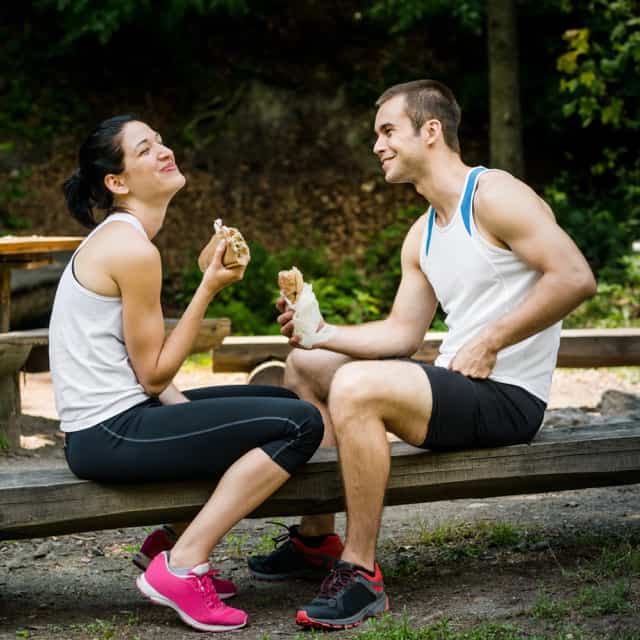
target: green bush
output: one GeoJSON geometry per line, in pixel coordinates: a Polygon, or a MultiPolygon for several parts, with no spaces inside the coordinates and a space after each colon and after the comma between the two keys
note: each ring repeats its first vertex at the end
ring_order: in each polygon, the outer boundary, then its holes
{"type": "Polygon", "coordinates": [[[640,255],[629,255],[621,258],[615,266],[603,269],[600,275],[596,296],[580,305],[575,311],[568,316],[564,323],[566,328],[612,328],[619,327],[640,326],[640,255]]]}

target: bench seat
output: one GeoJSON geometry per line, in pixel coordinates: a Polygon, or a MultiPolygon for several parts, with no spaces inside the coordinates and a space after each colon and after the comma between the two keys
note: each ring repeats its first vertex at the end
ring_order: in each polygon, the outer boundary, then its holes
{"type": "MultiPolygon", "coordinates": [[[[392,443],[392,468],[386,498],[387,505],[416,503],[463,498],[478,498],[636,483],[640,482],[640,419],[603,419],[601,424],[544,428],[531,444],[488,449],[440,453],[423,451],[401,442],[392,443]]],[[[0,539],[15,539],[130,526],[138,526],[191,519],[206,501],[215,485],[215,480],[166,483],[146,483],[131,485],[103,484],[77,479],[66,467],[6,473],[0,473],[0,539]]],[[[312,460],[254,513],[253,517],[298,515],[339,511],[344,508],[342,487],[335,449],[317,451],[312,460]]]]}

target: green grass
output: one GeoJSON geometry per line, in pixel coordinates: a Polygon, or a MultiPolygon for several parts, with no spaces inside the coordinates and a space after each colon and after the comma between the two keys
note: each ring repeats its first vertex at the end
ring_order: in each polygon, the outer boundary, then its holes
{"type": "Polygon", "coordinates": [[[552,621],[554,622],[562,619],[568,614],[570,607],[568,601],[555,599],[552,595],[546,592],[542,592],[538,596],[531,612],[534,617],[539,620],[552,621]]]}
{"type": "MultiPolygon", "coordinates": [[[[532,635],[509,623],[484,623],[464,629],[455,629],[450,621],[445,619],[426,626],[415,627],[406,616],[398,620],[388,615],[369,621],[355,637],[359,640],[581,640],[583,636],[577,628],[572,627],[570,631],[553,631],[551,635],[532,635]]],[[[310,636],[298,634],[295,640],[301,640],[310,636]]]]}
{"type": "Polygon", "coordinates": [[[225,546],[228,548],[230,554],[235,557],[244,557],[247,553],[247,543],[249,539],[249,533],[239,534],[234,534],[232,533],[225,536],[224,541],[225,546]]]}
{"type": "Polygon", "coordinates": [[[541,536],[535,529],[525,529],[508,523],[476,522],[465,522],[445,523],[430,529],[422,520],[418,520],[410,532],[404,535],[402,539],[390,540],[382,543],[381,547],[384,555],[395,554],[395,559],[383,562],[385,576],[390,578],[417,575],[430,568],[435,563],[482,557],[492,550],[512,549],[517,545],[535,543],[541,536]]]}
{"type": "Polygon", "coordinates": [[[593,582],[598,583],[603,579],[610,579],[620,577],[633,577],[640,576],[640,547],[629,542],[623,542],[610,547],[606,546],[601,551],[600,555],[594,559],[581,562],[576,572],[576,577],[583,582],[593,582]]]}
{"type": "Polygon", "coordinates": [[[529,538],[530,534],[524,530],[508,523],[475,522],[471,523],[464,522],[460,523],[445,523],[434,529],[428,528],[424,523],[420,523],[416,543],[417,544],[439,552],[440,556],[446,559],[453,559],[469,557],[473,558],[481,556],[491,548],[505,548],[512,547],[529,538]]]}
{"type": "Polygon", "coordinates": [[[272,552],[277,544],[273,540],[283,533],[283,528],[277,524],[280,521],[273,521],[273,525],[269,531],[262,534],[255,540],[251,546],[251,555],[266,555],[272,552]]]}
{"type": "Polygon", "coordinates": [[[133,555],[138,552],[139,548],[140,550],[140,545],[134,544],[125,544],[121,546],[121,549],[126,553],[133,555]]]}
{"type": "Polygon", "coordinates": [[[620,579],[608,585],[588,586],[583,588],[574,600],[575,606],[587,616],[596,616],[627,612],[632,608],[629,599],[631,592],[630,584],[625,579],[620,579]]]}

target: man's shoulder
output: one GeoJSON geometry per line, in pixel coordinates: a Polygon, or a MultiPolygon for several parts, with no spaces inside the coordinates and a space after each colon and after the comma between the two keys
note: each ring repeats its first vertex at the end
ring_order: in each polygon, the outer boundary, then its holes
{"type": "Polygon", "coordinates": [[[510,217],[525,209],[532,204],[538,206],[543,202],[531,187],[521,180],[506,171],[495,169],[491,169],[481,174],[474,198],[474,212],[481,217],[506,215],[510,217]]]}
{"type": "Polygon", "coordinates": [[[475,201],[491,202],[497,199],[500,200],[514,193],[518,193],[530,189],[526,184],[508,172],[500,169],[489,169],[480,174],[475,196],[475,201]]]}

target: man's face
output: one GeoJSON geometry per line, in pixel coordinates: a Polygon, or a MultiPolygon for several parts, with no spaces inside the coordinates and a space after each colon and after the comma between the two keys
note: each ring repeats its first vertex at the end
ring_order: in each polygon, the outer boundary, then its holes
{"type": "Polygon", "coordinates": [[[380,106],[375,119],[375,130],[377,137],[373,150],[380,160],[386,181],[391,183],[416,182],[424,164],[426,147],[419,132],[416,132],[405,110],[405,98],[402,94],[388,100],[380,106]]]}

